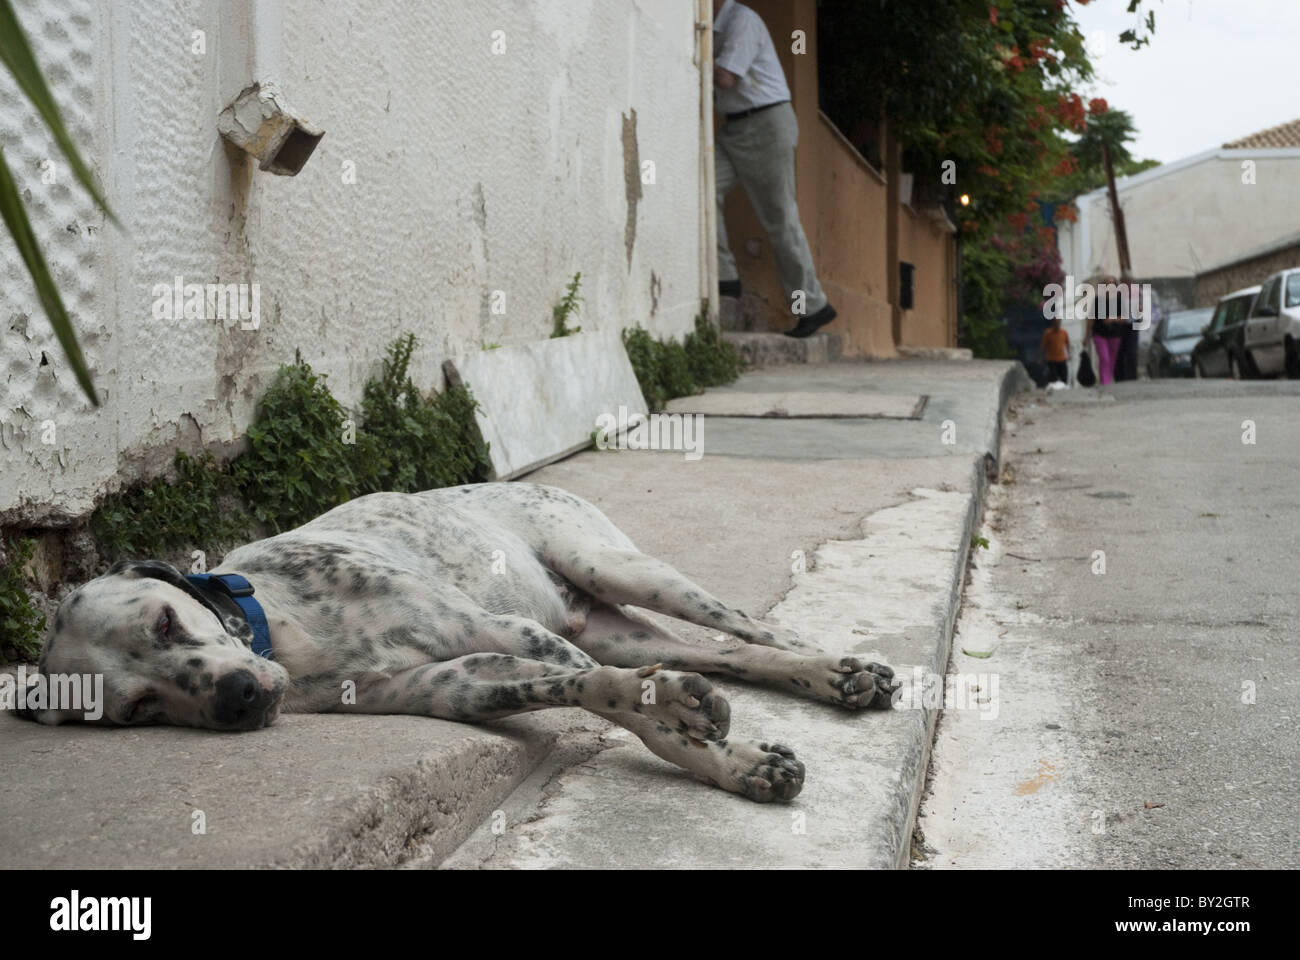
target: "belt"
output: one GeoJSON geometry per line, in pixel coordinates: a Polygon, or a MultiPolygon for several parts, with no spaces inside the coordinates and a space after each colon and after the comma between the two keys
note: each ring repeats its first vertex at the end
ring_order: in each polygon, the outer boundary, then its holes
{"type": "Polygon", "coordinates": [[[748,117],[752,115],[790,102],[788,100],[773,103],[737,112],[725,114],[725,120],[728,122],[748,117]]]}

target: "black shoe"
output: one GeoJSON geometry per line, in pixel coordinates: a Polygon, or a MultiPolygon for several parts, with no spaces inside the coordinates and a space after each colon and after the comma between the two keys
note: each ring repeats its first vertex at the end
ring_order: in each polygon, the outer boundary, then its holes
{"type": "Polygon", "coordinates": [[[814,314],[801,317],[795,327],[790,330],[784,332],[786,336],[797,338],[806,338],[828,323],[836,317],[838,312],[828,303],[814,314]]]}
{"type": "Polygon", "coordinates": [[[722,297],[740,298],[742,294],[741,283],[738,279],[736,280],[725,280],[719,282],[719,295],[722,297]]]}

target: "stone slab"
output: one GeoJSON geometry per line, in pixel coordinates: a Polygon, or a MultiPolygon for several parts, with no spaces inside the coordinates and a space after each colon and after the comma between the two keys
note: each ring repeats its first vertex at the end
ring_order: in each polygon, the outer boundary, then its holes
{"type": "Polygon", "coordinates": [[[677,398],[667,405],[667,412],[735,417],[809,418],[866,418],[919,419],[924,408],[927,397],[913,394],[876,394],[826,391],[777,393],[732,391],[728,392],[712,392],[697,396],[677,398]]]}
{"type": "Polygon", "coordinates": [[[480,405],[475,419],[488,445],[495,479],[507,481],[589,446],[598,416],[609,413],[617,418],[620,406],[630,413],[647,413],[646,403],[617,330],[578,333],[565,337],[470,352],[454,359],[454,368],[480,405]]]}

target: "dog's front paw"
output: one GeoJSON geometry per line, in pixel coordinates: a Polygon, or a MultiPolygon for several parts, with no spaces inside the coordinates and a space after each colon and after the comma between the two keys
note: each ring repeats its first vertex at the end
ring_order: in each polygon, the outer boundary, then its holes
{"type": "Polygon", "coordinates": [[[795,688],[809,695],[851,710],[874,708],[885,709],[891,707],[893,694],[899,687],[899,682],[894,679],[894,671],[886,665],[850,657],[809,657],[808,669],[797,671],[790,679],[795,688]]]}
{"type": "Polygon", "coordinates": [[[675,732],[703,741],[719,740],[728,734],[730,720],[730,706],[725,697],[714,689],[712,684],[699,674],[666,670],[653,666],[636,670],[639,688],[633,710],[666,725],[675,732]]]}

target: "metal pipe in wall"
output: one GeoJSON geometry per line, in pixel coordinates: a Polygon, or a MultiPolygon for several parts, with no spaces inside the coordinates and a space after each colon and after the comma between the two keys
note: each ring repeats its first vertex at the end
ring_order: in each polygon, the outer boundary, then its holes
{"type": "Polygon", "coordinates": [[[701,300],[708,302],[708,320],[716,326],[719,322],[717,248],[717,208],[714,166],[713,59],[713,0],[697,0],[696,32],[697,64],[700,75],[700,157],[701,207],[700,256],[701,300]]]}

